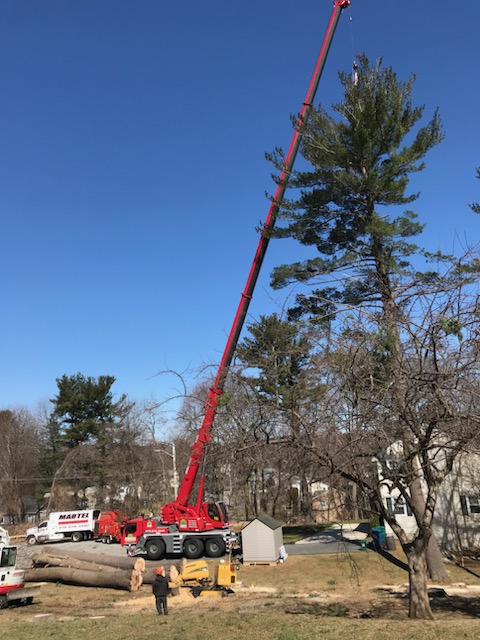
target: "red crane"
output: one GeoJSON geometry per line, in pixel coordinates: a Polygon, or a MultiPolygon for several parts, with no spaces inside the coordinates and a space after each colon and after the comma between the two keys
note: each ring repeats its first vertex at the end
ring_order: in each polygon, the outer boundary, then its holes
{"type": "Polygon", "coordinates": [[[162,521],[167,522],[177,521],[179,514],[187,512],[200,513],[203,494],[203,475],[196,507],[188,506],[193,487],[207,446],[211,438],[212,425],[215,419],[219,397],[223,392],[227,375],[237,346],[269,242],[269,235],[275,224],[276,218],[283,199],[299,148],[301,130],[308,117],[325,63],[341,11],[350,5],[350,0],[336,0],[333,11],[302,108],[299,115],[277,188],[268,213],[244,290],[238,307],[215,379],[206,400],[204,418],[193,447],[188,466],[180,486],[178,495],[175,501],[162,507],[162,521]]]}
{"type": "MultiPolygon", "coordinates": [[[[164,537],[172,524],[177,531],[189,532],[197,536],[202,532],[212,532],[229,529],[230,522],[227,507],[223,502],[209,503],[203,502],[204,488],[204,476],[200,475],[196,504],[189,504],[194,485],[204,458],[205,450],[211,439],[212,427],[216,415],[219,399],[224,389],[227,376],[245,320],[269,242],[270,233],[274,227],[277,215],[282,204],[287,186],[300,145],[300,136],[304,125],[312,108],[315,95],[341,12],[350,5],[351,0],[336,0],[333,4],[333,9],[303,105],[299,114],[280,178],[262,232],[250,271],[237,310],[214,382],[210,389],[205,405],[204,418],[191,452],[189,463],[179,489],[176,500],[163,506],[161,510],[161,523],[156,523],[149,519],[141,540],[137,542],[134,554],[139,548],[146,548],[148,556],[155,560],[161,549],[165,549],[165,542],[168,550],[168,540],[164,537]]],[[[209,552],[209,540],[204,540],[196,545],[194,536],[185,540],[183,552],[189,557],[198,557],[204,548],[209,552]]],[[[216,551],[207,555],[219,555],[216,544],[210,546],[216,551]]],[[[131,536],[132,541],[141,532],[137,530],[137,535],[131,536]]],[[[224,548],[223,541],[219,548],[224,548]]]]}

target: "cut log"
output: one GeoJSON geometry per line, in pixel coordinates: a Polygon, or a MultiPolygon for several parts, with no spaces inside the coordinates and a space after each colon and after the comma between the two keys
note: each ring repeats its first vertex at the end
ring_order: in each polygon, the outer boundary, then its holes
{"type": "MultiPolygon", "coordinates": [[[[111,556],[102,552],[94,553],[83,551],[76,551],[72,549],[68,549],[68,553],[64,550],[59,550],[58,545],[56,547],[50,546],[42,547],[42,554],[44,553],[58,557],[66,556],[83,561],[90,562],[104,566],[106,565],[121,569],[131,570],[133,567],[136,559],[126,555],[122,556],[111,556]]],[[[99,550],[104,546],[99,544],[99,550]]]]}
{"type": "Polygon", "coordinates": [[[32,563],[35,568],[42,567],[60,567],[94,571],[113,572],[119,571],[119,569],[111,566],[101,564],[101,563],[88,562],[77,559],[70,556],[55,556],[50,554],[40,553],[32,557],[32,563]]]}
{"type": "Polygon", "coordinates": [[[39,571],[43,569],[66,569],[62,572],[48,571],[53,577],[49,580],[45,578],[38,578],[38,580],[64,582],[68,584],[79,584],[83,586],[104,586],[112,588],[127,588],[131,591],[137,591],[143,583],[143,573],[145,569],[145,561],[141,558],[136,561],[133,568],[125,570],[93,562],[87,562],[65,555],[55,555],[47,553],[39,553],[32,558],[34,568],[39,571]],[[85,572],[95,573],[95,578],[85,576],[85,572]],[[68,573],[69,570],[81,573],[68,573]],[[127,579],[129,580],[128,587],[122,586],[127,584],[127,579]],[[104,575],[113,576],[110,578],[104,575]]]}
{"type": "Polygon", "coordinates": [[[146,568],[146,564],[144,559],[142,558],[137,558],[134,565],[134,569],[139,571],[142,573],[144,572],[146,568]]]}
{"type": "Polygon", "coordinates": [[[128,571],[119,570],[115,571],[95,571],[64,567],[45,567],[41,568],[26,569],[25,573],[25,580],[28,582],[58,582],[71,585],[90,587],[110,588],[131,591],[137,591],[140,587],[142,583],[142,574],[138,570],[128,571]]]}

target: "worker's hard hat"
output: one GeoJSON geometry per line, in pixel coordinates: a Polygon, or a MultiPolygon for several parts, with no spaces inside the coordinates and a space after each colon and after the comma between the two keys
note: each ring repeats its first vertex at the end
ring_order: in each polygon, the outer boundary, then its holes
{"type": "Polygon", "coordinates": [[[156,570],[156,574],[160,575],[164,575],[164,571],[163,567],[158,567],[156,570]]]}

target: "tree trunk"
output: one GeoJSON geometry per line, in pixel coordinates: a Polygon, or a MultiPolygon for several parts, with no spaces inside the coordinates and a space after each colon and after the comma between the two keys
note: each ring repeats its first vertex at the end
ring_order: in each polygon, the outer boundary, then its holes
{"type": "Polygon", "coordinates": [[[311,513],[311,501],[310,488],[306,478],[304,474],[302,474],[301,479],[301,484],[300,507],[302,519],[305,522],[307,518],[311,513]]]}
{"type": "Polygon", "coordinates": [[[433,615],[431,609],[428,595],[427,572],[426,551],[423,545],[418,540],[414,543],[407,546],[404,550],[407,556],[409,573],[409,617],[413,619],[433,619],[433,615]]]}
{"type": "Polygon", "coordinates": [[[54,555],[43,553],[41,553],[33,556],[32,561],[34,568],[49,567],[57,567],[77,569],[99,572],[118,572],[119,569],[114,567],[96,563],[79,560],[70,556],[54,555]]]}
{"type": "Polygon", "coordinates": [[[448,576],[442,554],[438,545],[438,543],[434,535],[432,534],[427,547],[426,556],[428,576],[432,580],[438,582],[444,582],[448,581],[448,576]]]}
{"type": "Polygon", "coordinates": [[[63,567],[43,567],[41,568],[26,569],[25,574],[25,580],[28,582],[58,582],[77,586],[110,588],[131,591],[137,591],[140,587],[142,583],[142,575],[136,570],[129,572],[120,570],[114,571],[104,571],[100,567],[100,571],[96,571],[63,567]]]}
{"type": "MultiPolygon", "coordinates": [[[[432,532],[429,539],[426,554],[426,565],[428,577],[432,580],[440,582],[447,582],[448,576],[444,564],[441,552],[436,539],[432,532]]],[[[425,514],[426,508],[426,503],[425,498],[419,478],[419,474],[416,474],[410,485],[410,493],[412,501],[420,512],[425,514]]],[[[418,473],[419,467],[418,458],[414,462],[414,468],[418,473]]]]}
{"type": "Polygon", "coordinates": [[[360,518],[359,514],[358,503],[358,488],[355,483],[351,483],[349,486],[351,490],[351,499],[348,511],[349,512],[346,516],[354,520],[358,520],[360,518]]]}

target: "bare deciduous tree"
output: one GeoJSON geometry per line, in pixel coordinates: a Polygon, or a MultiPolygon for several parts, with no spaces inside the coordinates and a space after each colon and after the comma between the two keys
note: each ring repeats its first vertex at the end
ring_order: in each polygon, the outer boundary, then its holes
{"type": "Polygon", "coordinates": [[[26,409],[0,410],[0,511],[18,521],[24,518],[27,499],[35,496],[35,488],[38,478],[39,441],[38,432],[38,426],[33,416],[26,409]]]}

